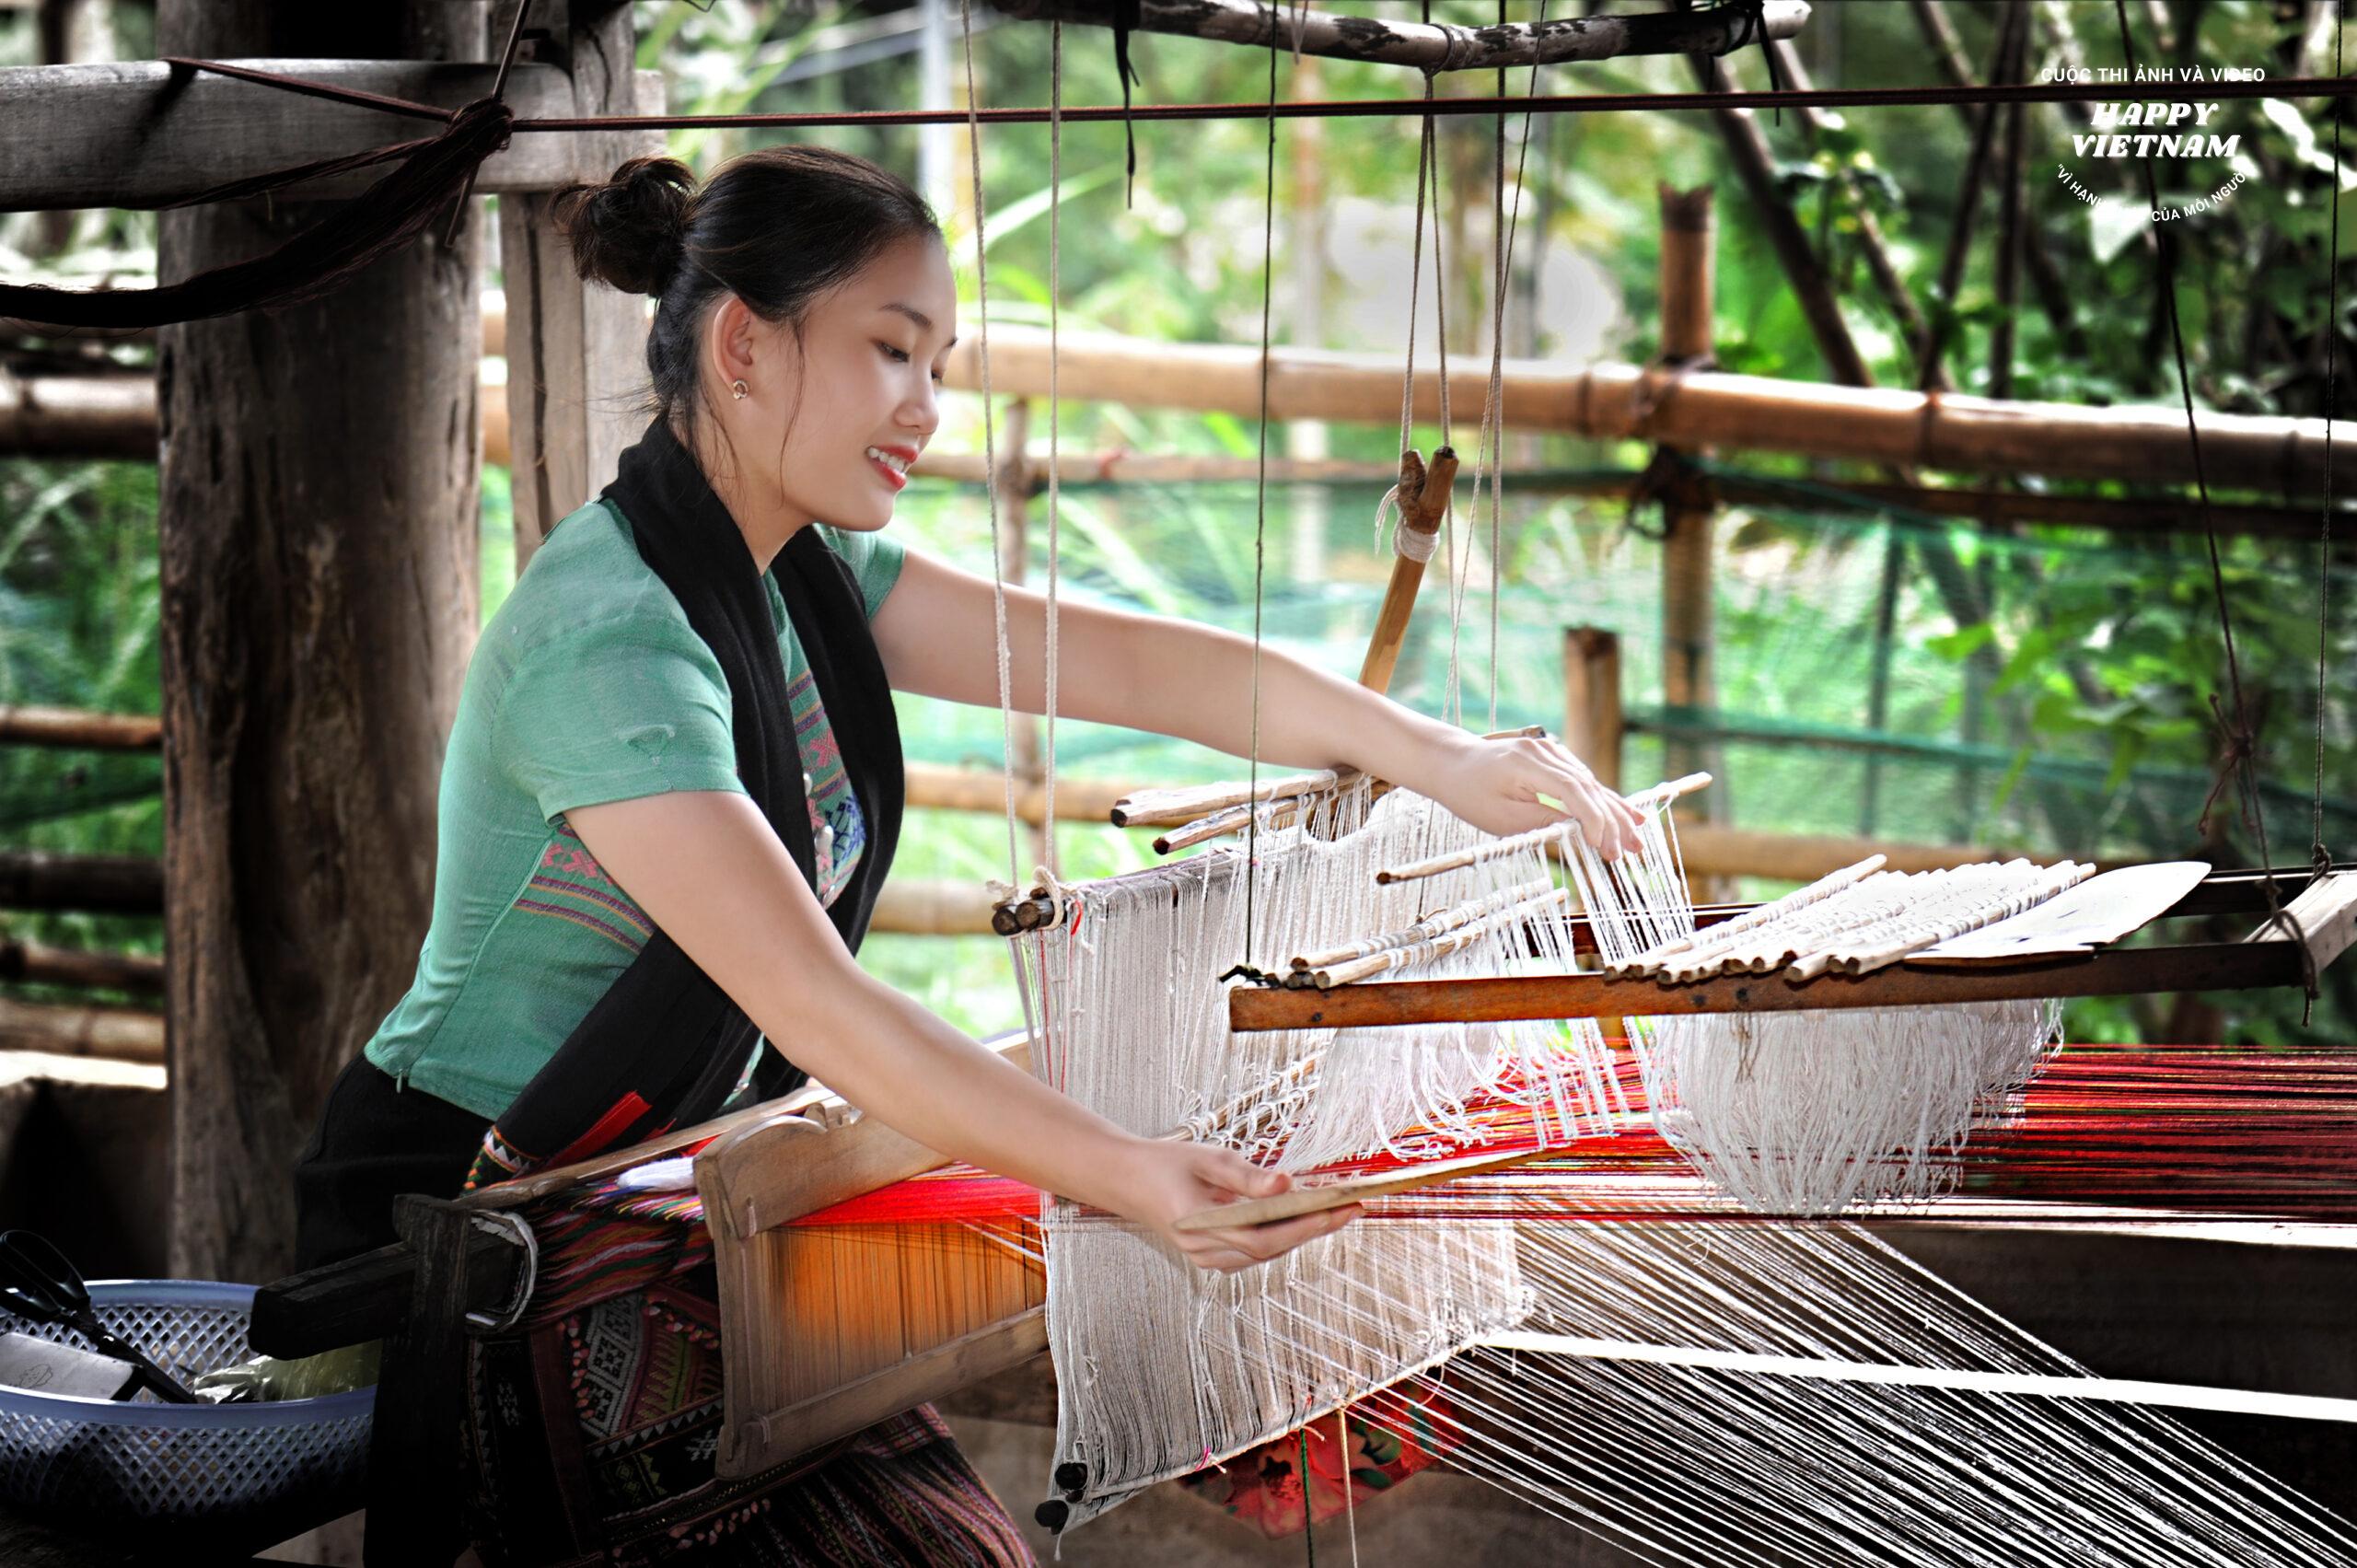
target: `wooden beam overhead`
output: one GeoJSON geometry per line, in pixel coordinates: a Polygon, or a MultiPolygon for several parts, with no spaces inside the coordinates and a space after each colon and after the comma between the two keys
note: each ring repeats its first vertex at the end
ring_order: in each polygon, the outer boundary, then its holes
{"type": "MultiPolygon", "coordinates": [[[[435,134],[438,122],[322,99],[151,61],[0,68],[0,145],[11,150],[0,168],[0,211],[161,207],[227,182],[288,166],[435,134]]],[[[497,71],[493,64],[334,60],[248,60],[230,63],[452,110],[488,95],[497,71]]],[[[545,191],[611,172],[608,136],[527,135],[484,162],[474,189],[482,194],[545,191]]],[[[519,118],[574,114],[574,89],[566,73],[552,64],[517,63],[505,94],[519,118]]],[[[281,198],[307,200],[356,194],[392,167],[379,165],[291,189],[281,198]]]]}
{"type": "MultiPolygon", "coordinates": [[[[1603,60],[1628,55],[1700,52],[1720,53],[1758,42],[1761,33],[1781,40],[1798,36],[1811,13],[1806,0],[1765,0],[1757,9],[1724,5],[1704,11],[1585,16],[1472,28],[1370,17],[1362,5],[1323,9],[1283,5],[1280,42],[1294,52],[1439,71],[1461,71],[1603,60]]],[[[1130,25],[1136,29],[1266,49],[1273,28],[1270,6],[1258,0],[1142,0],[1130,25]]],[[[1000,11],[1018,19],[1110,26],[1120,7],[1107,0],[993,0],[1000,11]]]]}

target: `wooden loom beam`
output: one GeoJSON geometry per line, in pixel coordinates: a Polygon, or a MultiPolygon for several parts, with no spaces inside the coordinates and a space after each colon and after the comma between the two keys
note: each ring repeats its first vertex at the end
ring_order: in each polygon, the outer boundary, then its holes
{"type": "MultiPolygon", "coordinates": [[[[1861,977],[1827,975],[1798,985],[1777,974],[1721,976],[1687,985],[1586,974],[1366,983],[1322,993],[1238,987],[1229,993],[1230,1027],[1237,1032],[1574,1017],[1610,1017],[1960,1005],[1972,1002],[2300,986],[2312,965],[2321,971],[2357,936],[2357,871],[2342,871],[2308,889],[2292,905],[2305,932],[2308,957],[2290,936],[2257,934],[2247,940],[2098,950],[2092,955],[1962,968],[1909,961],[1861,977]]],[[[2189,912],[2190,899],[2168,913],[2189,912]]]]}

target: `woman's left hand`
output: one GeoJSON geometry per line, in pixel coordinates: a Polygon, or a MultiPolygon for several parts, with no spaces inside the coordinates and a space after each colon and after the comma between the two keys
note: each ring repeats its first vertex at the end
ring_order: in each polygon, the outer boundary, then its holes
{"type": "Polygon", "coordinates": [[[1464,733],[1446,744],[1420,779],[1404,781],[1473,826],[1501,837],[1543,828],[1571,819],[1577,821],[1583,837],[1608,861],[1635,848],[1643,813],[1597,780],[1588,766],[1554,738],[1546,737],[1490,739],[1464,733]],[[1562,804],[1561,811],[1538,798],[1543,795],[1562,804]]]}

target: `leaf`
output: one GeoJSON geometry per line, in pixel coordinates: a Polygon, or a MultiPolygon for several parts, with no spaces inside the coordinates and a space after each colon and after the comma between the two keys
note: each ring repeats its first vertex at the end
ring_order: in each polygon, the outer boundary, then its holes
{"type": "Polygon", "coordinates": [[[1960,663],[1966,661],[1977,650],[1992,643],[1995,634],[1993,626],[1984,621],[1953,633],[1929,637],[1923,640],[1923,648],[1938,656],[1960,663]]]}

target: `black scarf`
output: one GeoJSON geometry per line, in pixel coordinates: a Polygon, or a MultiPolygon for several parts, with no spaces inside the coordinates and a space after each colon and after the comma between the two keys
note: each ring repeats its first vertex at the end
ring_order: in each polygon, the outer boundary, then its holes
{"type": "MultiPolygon", "coordinates": [[[[493,1132],[505,1153],[535,1165],[566,1163],[713,1117],[734,1086],[759,1032],[748,1016],[659,929],[504,1114],[493,1132]]],[[[730,690],[738,777],[815,889],[815,843],[780,649],[767,598],[741,533],[692,457],[659,418],[621,459],[617,479],[604,494],[623,514],[641,556],[680,602],[691,627],[712,650],[730,690]]],[[[902,756],[891,694],[854,575],[813,527],[798,529],[770,567],[835,736],[867,833],[861,861],[828,913],[848,948],[856,952],[895,850],[905,797],[902,756]]],[[[773,1049],[765,1052],[756,1082],[766,1098],[807,1078],[773,1049]]]]}

